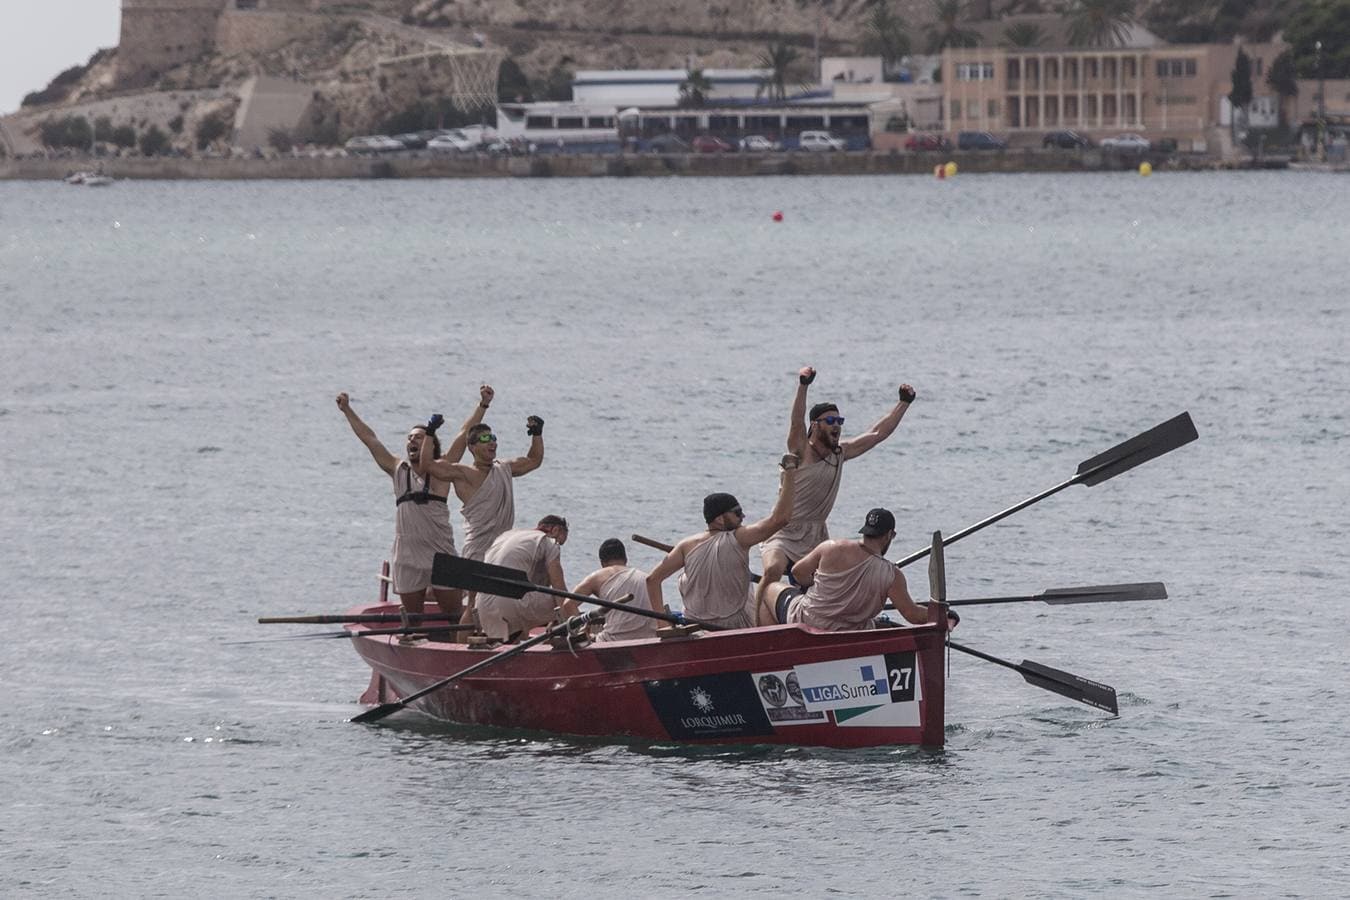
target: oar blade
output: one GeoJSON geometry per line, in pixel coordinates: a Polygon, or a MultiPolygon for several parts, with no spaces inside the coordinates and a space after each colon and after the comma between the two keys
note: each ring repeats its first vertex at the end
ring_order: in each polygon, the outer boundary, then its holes
{"type": "Polygon", "coordinates": [[[521,570],[489,564],[438,552],[434,557],[431,582],[433,586],[454,588],[512,598],[521,598],[532,589],[527,573],[521,570]]]}
{"type": "Polygon", "coordinates": [[[1160,582],[1092,586],[1086,587],[1053,589],[1047,590],[1037,599],[1049,604],[1069,604],[1142,601],[1166,599],[1168,595],[1164,584],[1160,582]]]}
{"type": "Polygon", "coordinates": [[[350,721],[354,723],[366,723],[378,721],[404,708],[405,704],[399,701],[371,708],[351,718],[350,721]]]}
{"type": "Polygon", "coordinates": [[[1087,486],[1094,486],[1197,439],[1198,433],[1188,412],[1183,413],[1165,422],[1081,463],[1074,480],[1087,486]]]}
{"type": "Polygon", "coordinates": [[[1017,670],[1028,683],[1093,707],[1108,711],[1118,716],[1117,696],[1115,689],[1107,685],[1085,679],[1076,675],[1028,660],[1023,660],[1017,670]]]}

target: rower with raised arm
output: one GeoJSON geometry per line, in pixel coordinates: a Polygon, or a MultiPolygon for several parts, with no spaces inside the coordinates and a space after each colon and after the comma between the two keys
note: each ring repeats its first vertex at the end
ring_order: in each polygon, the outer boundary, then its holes
{"type": "Polygon", "coordinates": [[[790,521],[799,455],[789,453],[783,457],[778,498],[769,516],[751,524],[745,524],[745,515],[738,500],[729,493],[713,493],[704,498],[703,509],[707,530],[680,540],[647,577],[647,591],[653,609],[663,608],[662,582],[677,570],[684,568],[678,585],[687,614],[727,629],[747,628],[755,626],[754,598],[748,562],[748,548],[773,535],[790,521]]]}
{"type": "MultiPolygon", "coordinates": [[[[382,444],[371,427],[364,422],[351,407],[348,393],[337,394],[336,402],[356,436],[368,449],[378,466],[392,478],[396,505],[395,539],[391,553],[391,571],[394,591],[399,597],[404,616],[423,613],[431,576],[433,558],[436,553],[456,554],[455,543],[447,506],[448,482],[428,472],[428,463],[441,450],[436,431],[444,419],[437,413],[426,424],[413,426],[406,436],[404,459],[397,458],[382,444]]],[[[433,589],[433,595],[443,613],[457,621],[461,612],[458,604],[460,592],[447,589],[433,589]]]]}
{"type": "MultiPolygon", "coordinates": [[[[928,612],[911,598],[903,572],[884,557],[896,533],[894,515],[883,507],[868,511],[859,539],[829,540],[817,546],[793,567],[793,575],[802,587],[781,583],[769,586],[768,599],[773,604],[776,624],[800,623],[826,631],[863,630],[874,628],[876,618],[889,599],[907,622],[919,625],[928,623],[928,612]]],[[[960,618],[950,610],[948,615],[952,628],[960,618]]]]}
{"type": "Polygon", "coordinates": [[[806,414],[807,389],[816,377],[816,370],[808,366],[798,370],[799,380],[790,415],[787,445],[790,451],[806,444],[798,477],[798,487],[789,525],[764,542],[761,548],[763,575],[757,591],[757,622],[763,626],[775,622],[773,606],[767,595],[783,574],[815,547],[829,538],[827,520],[836,500],[844,462],[856,458],[881,443],[893,433],[916,396],[914,389],[906,383],[899,387],[897,404],[867,431],[855,437],[841,440],[844,418],[833,402],[816,403],[806,414]]]}

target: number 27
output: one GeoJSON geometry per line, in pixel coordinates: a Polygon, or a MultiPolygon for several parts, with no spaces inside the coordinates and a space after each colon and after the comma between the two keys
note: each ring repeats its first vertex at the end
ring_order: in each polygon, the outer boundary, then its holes
{"type": "Polygon", "coordinates": [[[890,669],[891,689],[894,691],[904,691],[909,690],[912,681],[913,669],[908,667],[902,668],[890,669]]]}

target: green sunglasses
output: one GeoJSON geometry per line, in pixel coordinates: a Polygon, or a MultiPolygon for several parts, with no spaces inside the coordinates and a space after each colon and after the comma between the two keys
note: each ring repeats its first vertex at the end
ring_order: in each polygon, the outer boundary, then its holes
{"type": "Polygon", "coordinates": [[[497,436],[489,432],[485,432],[478,435],[469,442],[474,443],[479,443],[483,444],[490,443],[495,443],[497,440],[497,436]]]}

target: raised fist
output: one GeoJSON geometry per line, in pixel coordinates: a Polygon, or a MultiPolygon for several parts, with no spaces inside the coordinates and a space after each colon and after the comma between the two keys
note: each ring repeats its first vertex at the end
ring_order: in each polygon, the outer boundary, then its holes
{"type": "Polygon", "coordinates": [[[532,415],[527,418],[527,435],[534,436],[542,436],[544,421],[541,417],[532,415]]]}
{"type": "Polygon", "coordinates": [[[808,366],[799,369],[799,380],[801,385],[808,385],[812,383],[816,375],[816,370],[808,366]]]}
{"type": "Polygon", "coordinates": [[[490,385],[484,384],[480,386],[480,405],[485,408],[489,407],[496,394],[490,385]]]}
{"type": "Polygon", "coordinates": [[[911,403],[916,399],[916,393],[910,384],[902,384],[899,388],[899,398],[902,402],[911,403]]]}
{"type": "Polygon", "coordinates": [[[428,435],[434,435],[439,427],[444,423],[444,418],[439,412],[431,416],[426,426],[426,431],[428,435]]]}
{"type": "Polygon", "coordinates": [[[341,412],[345,413],[349,411],[350,407],[348,394],[345,392],[340,392],[336,398],[336,403],[341,412]]]}

